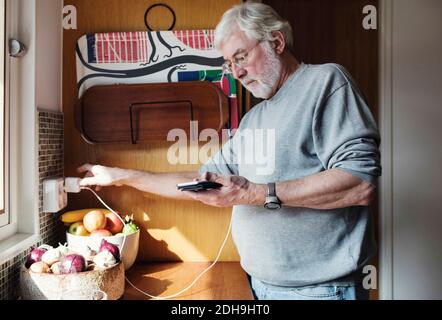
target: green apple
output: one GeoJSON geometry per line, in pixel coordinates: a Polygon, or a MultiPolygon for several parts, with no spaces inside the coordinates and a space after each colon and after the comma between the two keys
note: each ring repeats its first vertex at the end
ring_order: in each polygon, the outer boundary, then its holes
{"type": "Polygon", "coordinates": [[[89,233],[84,226],[81,220],[80,222],[73,223],[69,228],[68,232],[74,235],[81,236],[89,236],[89,233]]]}

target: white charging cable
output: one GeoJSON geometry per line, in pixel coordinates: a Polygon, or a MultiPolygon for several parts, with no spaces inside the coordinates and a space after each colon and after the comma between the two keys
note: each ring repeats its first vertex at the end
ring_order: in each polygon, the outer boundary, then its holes
{"type": "MultiPolygon", "coordinates": [[[[126,281],[136,290],[141,293],[151,298],[161,300],[165,300],[173,298],[178,296],[189,289],[198,281],[200,277],[212,268],[218,261],[227,241],[230,234],[232,223],[232,217],[231,217],[228,230],[225,238],[223,242],[216,258],[214,262],[207,268],[196,277],[191,284],[177,293],[172,295],[166,296],[157,296],[151,295],[142,290],[138,288],[125,276],[126,281]]],[[[125,224],[124,220],[111,208],[101,199],[95,191],[90,188],[86,187],[80,187],[83,189],[91,191],[104,206],[116,215],[123,221],[123,225],[125,224]]],[[[124,234],[124,238],[123,240],[122,247],[123,249],[125,241],[126,237],[126,234],[124,234]]],[[[122,256],[122,249],[121,253],[122,256]]]]}

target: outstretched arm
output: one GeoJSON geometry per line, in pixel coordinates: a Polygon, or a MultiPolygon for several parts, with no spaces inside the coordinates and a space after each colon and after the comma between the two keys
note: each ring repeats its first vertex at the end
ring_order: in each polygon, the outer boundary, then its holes
{"type": "Polygon", "coordinates": [[[176,184],[193,180],[199,176],[198,172],[160,173],[155,173],[144,171],[126,169],[89,164],[85,164],[76,169],[80,173],[86,173],[85,177],[80,182],[80,186],[96,186],[96,191],[105,186],[119,186],[126,185],[137,189],[141,191],[151,193],[170,198],[186,200],[192,200],[187,193],[181,191],[176,188],[176,184]]]}

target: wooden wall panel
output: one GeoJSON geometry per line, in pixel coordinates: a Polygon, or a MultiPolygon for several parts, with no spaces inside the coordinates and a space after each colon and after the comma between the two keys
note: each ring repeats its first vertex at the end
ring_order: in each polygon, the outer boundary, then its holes
{"type": "MultiPolygon", "coordinates": [[[[136,145],[89,145],[83,141],[78,132],[74,127],[73,106],[77,96],[75,62],[75,43],[83,34],[94,32],[129,31],[139,31],[146,30],[144,23],[144,14],[146,9],[158,1],[148,0],[65,0],[64,5],[73,5],[77,8],[78,18],[78,30],[64,30],[63,49],[63,111],[65,115],[65,176],[77,176],[75,168],[86,162],[128,168],[158,172],[186,171],[197,170],[199,165],[182,165],[172,166],[167,161],[166,154],[170,143],[164,142],[147,143],[136,145]]],[[[219,209],[192,202],[171,200],[140,192],[134,189],[125,187],[114,187],[101,190],[99,195],[113,208],[125,213],[134,214],[142,229],[138,261],[209,261],[215,258],[222,243],[229,225],[231,209],[219,209]]],[[[163,1],[174,9],[177,17],[175,29],[195,29],[214,28],[224,11],[240,0],[167,0],[163,1]]],[[[101,206],[98,200],[91,194],[84,191],[78,194],[69,194],[69,209],[101,206]]],[[[148,13],[149,23],[154,30],[165,29],[170,25],[171,15],[162,8],[157,8],[148,13]]],[[[220,260],[236,262],[239,258],[232,241],[229,239],[220,260]]]]}
{"type": "Polygon", "coordinates": [[[377,118],[378,106],[378,30],[365,30],[362,26],[362,21],[364,17],[362,10],[366,5],[373,5],[378,7],[378,0],[264,0],[263,2],[269,4],[279,13],[291,23],[294,36],[294,53],[298,60],[309,64],[332,63],[337,63],[342,65],[348,70],[360,87],[367,99],[371,110],[377,118]]]}

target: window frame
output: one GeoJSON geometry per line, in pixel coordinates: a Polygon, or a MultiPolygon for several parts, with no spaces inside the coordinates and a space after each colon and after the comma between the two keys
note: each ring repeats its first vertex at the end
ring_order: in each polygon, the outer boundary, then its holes
{"type": "Polygon", "coordinates": [[[35,62],[36,58],[36,31],[37,8],[36,1],[20,0],[5,0],[6,6],[6,19],[5,36],[7,45],[9,39],[15,38],[23,42],[27,47],[27,53],[21,58],[11,58],[6,48],[6,62],[8,79],[6,83],[8,110],[7,116],[8,138],[5,142],[8,147],[8,156],[6,161],[9,165],[5,166],[5,174],[8,178],[7,199],[6,197],[9,222],[7,225],[0,227],[0,264],[10,260],[41,240],[39,220],[38,161],[38,148],[37,123],[35,62]]]}
{"type": "Polygon", "coordinates": [[[9,93],[8,95],[9,87],[9,62],[7,50],[8,29],[8,20],[6,19],[7,7],[7,0],[0,0],[0,10],[3,9],[0,13],[0,23],[3,27],[3,39],[1,39],[0,50],[0,62],[2,65],[0,68],[0,75],[3,79],[4,84],[3,88],[3,92],[0,96],[3,104],[3,110],[1,110],[3,116],[0,115],[0,119],[3,118],[4,125],[3,130],[3,167],[0,165],[0,170],[3,170],[3,182],[0,181],[3,185],[3,194],[0,193],[0,197],[3,197],[3,210],[0,209],[0,228],[7,226],[10,222],[9,201],[9,177],[8,173],[9,159],[9,120],[9,93]]]}

